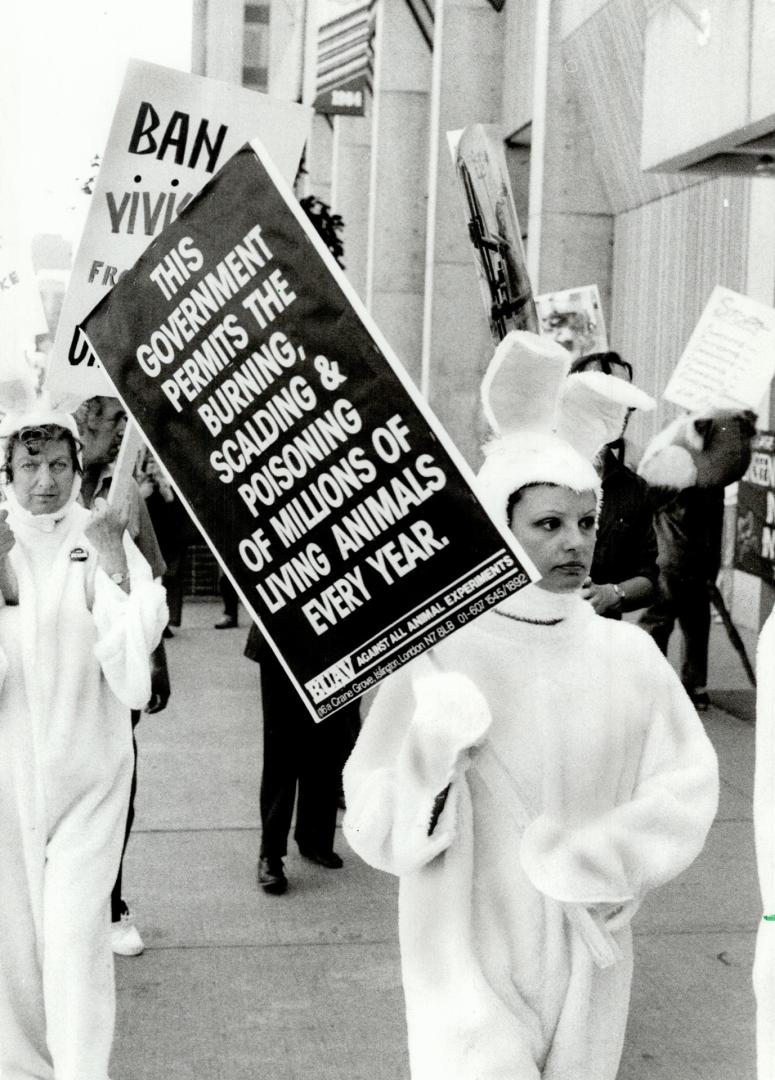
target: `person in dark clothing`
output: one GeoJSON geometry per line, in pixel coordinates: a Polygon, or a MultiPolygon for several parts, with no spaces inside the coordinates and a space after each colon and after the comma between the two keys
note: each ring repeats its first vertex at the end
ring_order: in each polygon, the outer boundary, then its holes
{"type": "Polygon", "coordinates": [[[263,724],[263,766],[260,791],[262,833],[258,867],[258,884],[267,893],[284,894],[288,884],[283,865],[296,801],[294,838],[303,857],[327,869],[339,869],[343,862],[334,847],[342,768],[354,742],[353,729],[358,717],[358,703],[345,707],[329,719],[316,723],[308,712],[281,665],[254,624],[250,631],[245,649],[245,656],[260,663],[263,724]]]}
{"type": "Polygon", "coordinates": [[[188,545],[196,541],[198,533],[183,505],[177,497],[152,453],[147,451],[139,484],[166,567],[161,581],[166,591],[169,614],[169,622],[164,632],[164,638],[173,637],[170,627],[180,627],[183,601],[185,558],[188,545]]]}
{"type": "Polygon", "coordinates": [[[239,601],[237,593],[230,581],[225,574],[220,574],[219,579],[219,590],[224,606],[224,614],[222,618],[215,623],[215,629],[221,629],[236,628],[238,625],[238,619],[239,601]]]}
{"type": "Polygon", "coordinates": [[[598,613],[610,618],[621,618],[622,613],[644,607],[656,597],[658,580],[657,543],[648,486],[644,481],[619,461],[609,446],[602,457],[602,482],[603,500],[589,582],[584,591],[598,613]]]}
{"type": "MultiPolygon", "coordinates": [[[[606,447],[598,465],[602,481],[602,501],[593,560],[589,577],[581,594],[590,602],[597,613],[609,618],[620,619],[623,613],[643,608],[656,597],[658,585],[657,544],[648,485],[623,463],[624,442],[622,436],[606,447]]],[[[580,357],[571,365],[570,374],[582,371],[598,371],[632,381],[632,367],[615,352],[604,352],[580,357]]]]}
{"type": "Polygon", "coordinates": [[[677,620],[683,634],[681,679],[698,712],[708,709],[707,675],[711,596],[721,611],[725,607],[715,585],[721,562],[725,486],[740,480],[751,461],[751,441],[756,429],[756,415],[750,411],[711,407],[706,410],[677,417],[652,440],[641,461],[638,472],[649,482],[658,540],[661,596],[641,615],[640,624],[666,653],[671,632],[677,620]]]}
{"type": "Polygon", "coordinates": [[[677,621],[682,633],[681,681],[699,712],[707,710],[710,703],[707,689],[708,650],[711,614],[710,605],[710,588],[720,569],[724,503],[724,487],[695,488],[676,491],[652,489],[659,549],[659,592],[657,597],[640,617],[639,625],[651,635],[663,653],[667,653],[669,639],[677,621]]]}

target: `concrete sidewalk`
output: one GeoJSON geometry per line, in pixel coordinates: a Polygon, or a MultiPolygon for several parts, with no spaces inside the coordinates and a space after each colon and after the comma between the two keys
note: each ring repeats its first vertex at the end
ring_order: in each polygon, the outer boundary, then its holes
{"type": "MultiPolygon", "coordinates": [[[[184,607],[184,626],[168,644],[174,695],[166,712],[143,719],[138,730],[140,774],[136,824],[126,860],[124,887],[147,945],[143,957],[116,960],[119,1012],[112,1071],[113,1080],[403,1080],[408,1073],[396,927],[396,881],[361,864],[339,835],[336,844],[346,863],[341,871],[325,871],[301,860],[293,849],[286,864],[291,886],[285,897],[264,896],[255,885],[261,748],[257,666],[241,657],[247,630],[214,631],[220,605],[193,601],[184,607]]],[[[702,857],[674,883],[650,897],[636,919],[636,970],[630,1026],[619,1080],[754,1080],[754,1020],[750,973],[760,908],[755,876],[751,814],[753,725],[714,708],[707,715],[707,727],[721,758],[722,807],[702,857]]],[[[745,675],[725,642],[723,627],[713,626],[711,690],[746,690],[745,675]]]]}

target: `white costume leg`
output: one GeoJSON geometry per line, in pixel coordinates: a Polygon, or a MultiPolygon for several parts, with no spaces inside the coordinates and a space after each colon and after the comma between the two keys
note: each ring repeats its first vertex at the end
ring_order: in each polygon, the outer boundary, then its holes
{"type": "Polygon", "coordinates": [[[30,748],[25,733],[11,729],[4,732],[0,764],[0,876],[2,882],[2,898],[0,902],[0,1076],[5,1080],[53,1080],[53,1070],[47,1045],[41,962],[41,938],[45,829],[41,820],[33,824],[30,820],[36,797],[34,781],[28,768],[30,748]]]}
{"type": "Polygon", "coordinates": [[[544,1080],[615,1080],[619,1067],[628,1013],[633,966],[631,932],[629,927],[615,935],[622,952],[622,960],[605,970],[596,967],[587,948],[575,932],[571,937],[571,967],[569,984],[542,1076],[544,1080]]]}
{"type": "Polygon", "coordinates": [[[115,1020],[115,984],[109,934],[109,900],[120,857],[131,773],[124,768],[111,790],[95,790],[82,797],[63,816],[49,840],[44,897],[44,987],[49,1043],[57,1080],[106,1080],[115,1020]]]}
{"type": "MultiPolygon", "coordinates": [[[[540,1038],[540,1022],[532,1009],[515,992],[509,981],[502,998],[484,974],[476,940],[480,920],[473,919],[474,893],[471,874],[474,863],[472,808],[468,786],[461,782],[457,793],[458,833],[455,843],[416,874],[403,876],[400,889],[399,922],[412,1080],[540,1080],[541,1074],[536,1059],[540,1038]]],[[[497,944],[503,944],[496,930],[497,944]]]]}

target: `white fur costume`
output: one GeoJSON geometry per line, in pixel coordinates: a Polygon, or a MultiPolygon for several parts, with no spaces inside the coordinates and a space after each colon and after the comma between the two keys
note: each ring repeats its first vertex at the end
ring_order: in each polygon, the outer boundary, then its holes
{"type": "Polygon", "coordinates": [[[82,531],[92,515],[72,501],[78,490],[77,478],[69,505],[57,514],[32,516],[10,499],[9,519],[17,541],[9,556],[18,583],[19,605],[0,607],[0,636],[4,673],[0,692],[0,1022],[0,1076],[6,1080],[106,1080],[114,1024],[115,994],[109,932],[109,898],[120,856],[132,768],[132,750],[129,708],[143,708],[150,695],[149,653],[157,643],[166,620],[165,592],[132,542],[124,536],[131,586],[128,595],[98,567],[96,553],[82,531]]]}
{"type": "Polygon", "coordinates": [[[775,1080],[775,918],[775,741],[775,608],[763,626],[758,642],[757,659],[756,751],[753,814],[758,873],[762,902],[763,917],[758,929],[753,975],[753,983],[756,996],[758,1080],[775,1080]]]}
{"type": "Polygon", "coordinates": [[[674,877],[698,855],[716,810],[718,782],[715,755],[679,680],[647,635],[638,628],[598,617],[578,595],[556,595],[531,585],[444,642],[433,653],[446,674],[419,681],[419,709],[413,682],[423,658],[390,677],[380,690],[345,771],[346,815],[344,829],[349,843],[369,864],[400,875],[399,926],[413,1080],[612,1080],[617,1071],[628,1008],[631,973],[630,918],[646,891],[674,877]],[[473,735],[461,729],[455,765],[445,774],[446,751],[429,761],[427,733],[443,713],[466,711],[473,735]],[[617,961],[604,967],[594,962],[595,938],[584,932],[590,906],[623,905],[622,913],[607,924],[597,915],[594,927],[617,961]],[[451,779],[450,793],[432,836],[427,835],[435,794],[451,779]],[[472,752],[466,749],[488,723],[486,736],[472,752]],[[517,620],[559,620],[554,626],[517,620]]]}
{"type": "MultiPolygon", "coordinates": [[[[598,617],[578,593],[556,594],[532,584],[441,643],[433,652],[387,678],[376,697],[344,774],[347,811],[343,827],[349,843],[368,863],[400,876],[399,925],[412,1080],[613,1080],[618,1069],[628,1009],[632,964],[630,920],[646,892],[676,875],[698,855],[716,810],[719,786],[715,754],[680,682],[651,639],[635,626],[598,617]],[[437,822],[438,796],[450,787],[437,822]]],[[[566,379],[567,353],[530,335],[513,333],[497,349],[483,386],[485,411],[500,438],[490,445],[478,478],[479,496],[493,518],[506,525],[508,495],[530,483],[544,483],[599,494],[601,482],[590,460],[600,446],[620,433],[625,408],[642,405],[640,392],[613,377],[591,372],[566,379]]]]}

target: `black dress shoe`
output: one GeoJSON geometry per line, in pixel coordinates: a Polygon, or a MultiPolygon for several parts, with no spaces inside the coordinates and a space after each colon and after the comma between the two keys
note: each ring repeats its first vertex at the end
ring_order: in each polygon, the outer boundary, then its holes
{"type": "Polygon", "coordinates": [[[708,710],[710,706],[710,699],[708,693],[703,690],[689,690],[689,696],[697,712],[704,712],[708,710]]]}
{"type": "Polygon", "coordinates": [[[329,869],[337,869],[343,867],[343,861],[339,855],[332,850],[328,851],[320,851],[304,848],[300,846],[299,851],[302,857],[316,864],[329,869]]]}
{"type": "Polygon", "coordinates": [[[281,896],[287,890],[288,882],[284,872],[282,859],[275,859],[261,856],[258,861],[257,878],[259,885],[265,892],[281,896]]]}
{"type": "Polygon", "coordinates": [[[214,628],[219,629],[237,628],[238,624],[237,619],[227,616],[225,616],[214,624],[214,628]]]}

